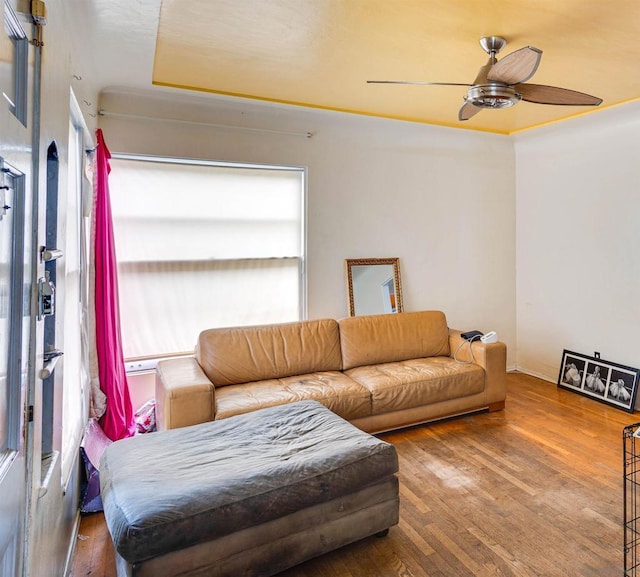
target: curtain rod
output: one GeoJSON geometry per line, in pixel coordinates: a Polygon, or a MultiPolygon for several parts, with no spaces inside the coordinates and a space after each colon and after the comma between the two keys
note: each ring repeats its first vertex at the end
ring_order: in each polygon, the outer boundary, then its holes
{"type": "Polygon", "coordinates": [[[161,117],[149,116],[135,114],[111,112],[100,108],[97,115],[101,116],[127,118],[142,120],[170,122],[197,125],[225,129],[258,132],[262,132],[299,137],[312,138],[314,134],[313,132],[298,132],[277,130],[261,128],[247,127],[234,125],[220,124],[161,117]]]}

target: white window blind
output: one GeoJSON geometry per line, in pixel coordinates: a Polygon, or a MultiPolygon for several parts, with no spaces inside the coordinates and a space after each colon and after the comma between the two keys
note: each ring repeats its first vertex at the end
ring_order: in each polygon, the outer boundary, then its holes
{"type": "Polygon", "coordinates": [[[192,352],[199,333],[206,328],[301,320],[303,311],[304,213],[304,169],[204,163],[113,155],[109,179],[119,275],[121,325],[125,359],[150,358],[192,352]]]}

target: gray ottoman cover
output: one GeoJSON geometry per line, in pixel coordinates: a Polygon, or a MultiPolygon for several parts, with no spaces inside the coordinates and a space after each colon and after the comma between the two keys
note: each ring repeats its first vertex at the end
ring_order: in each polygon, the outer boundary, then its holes
{"type": "Polygon", "coordinates": [[[398,469],[397,454],[393,446],[363,432],[315,401],[305,401],[260,410],[222,420],[125,439],[106,447],[100,465],[101,491],[106,521],[118,553],[130,563],[135,563],[260,524],[351,493],[393,475],[398,469]]]}

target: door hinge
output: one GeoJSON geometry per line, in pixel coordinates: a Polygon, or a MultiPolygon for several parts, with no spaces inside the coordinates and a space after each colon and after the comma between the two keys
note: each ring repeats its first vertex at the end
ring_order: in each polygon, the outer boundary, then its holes
{"type": "Polygon", "coordinates": [[[46,6],[44,0],[31,0],[31,13],[34,23],[37,25],[43,26],[47,24],[46,11],[46,6]]]}
{"type": "Polygon", "coordinates": [[[32,39],[31,43],[37,47],[41,47],[45,45],[42,38],[42,27],[47,24],[46,11],[46,6],[43,0],[31,0],[31,15],[36,28],[36,38],[32,39]]]}
{"type": "Polygon", "coordinates": [[[31,404],[29,407],[28,405],[27,418],[28,422],[33,422],[34,418],[34,408],[31,404]]]}

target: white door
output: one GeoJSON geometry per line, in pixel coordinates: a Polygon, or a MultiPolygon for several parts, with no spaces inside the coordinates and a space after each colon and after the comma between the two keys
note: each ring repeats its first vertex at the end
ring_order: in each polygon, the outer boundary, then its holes
{"type": "Polygon", "coordinates": [[[0,31],[0,576],[22,575],[27,503],[28,469],[26,465],[26,430],[25,421],[28,417],[29,357],[29,345],[31,334],[30,302],[33,250],[31,238],[32,206],[32,184],[30,172],[32,168],[32,138],[28,107],[32,99],[33,88],[28,80],[33,68],[29,60],[29,40],[24,30],[32,29],[24,16],[16,14],[17,0],[3,0],[4,27],[0,31]]]}

